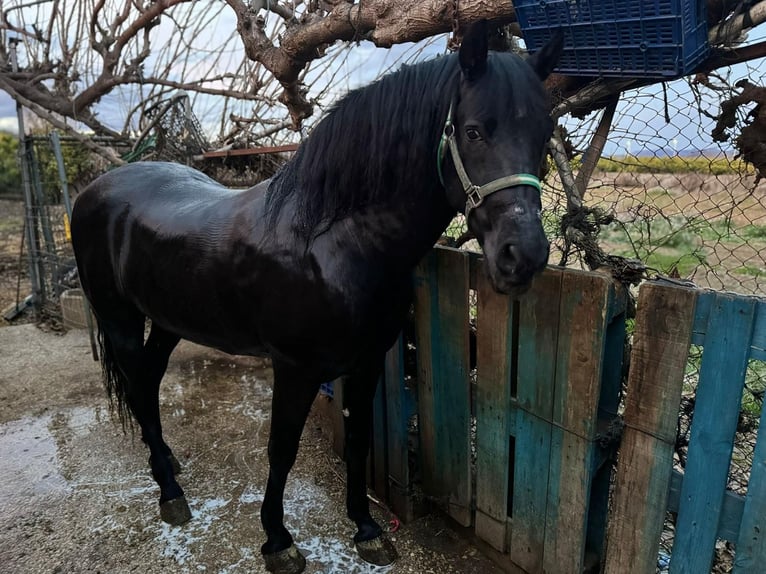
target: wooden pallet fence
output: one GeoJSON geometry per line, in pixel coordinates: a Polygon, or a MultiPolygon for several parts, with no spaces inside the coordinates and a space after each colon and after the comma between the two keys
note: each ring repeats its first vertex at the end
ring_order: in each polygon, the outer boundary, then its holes
{"type": "Polygon", "coordinates": [[[582,572],[587,559],[598,561],[602,551],[611,468],[604,465],[597,439],[616,412],[624,342],[624,298],[609,278],[600,274],[550,268],[536,279],[531,290],[516,302],[496,294],[483,274],[478,276],[477,384],[476,407],[477,433],[476,533],[496,549],[508,553],[508,562],[526,572],[582,572]]]}
{"type": "Polygon", "coordinates": [[[612,466],[601,444],[607,426],[616,416],[621,383],[625,325],[625,294],[609,277],[601,274],[549,268],[535,280],[529,292],[517,300],[495,293],[484,273],[477,255],[446,248],[435,248],[414,272],[417,366],[417,387],[404,379],[404,342],[401,338],[388,355],[382,388],[376,400],[370,478],[375,490],[405,520],[416,514],[420,496],[440,506],[461,525],[473,527],[477,535],[503,554],[510,570],[568,574],[582,571],[589,555],[597,562],[603,553],[612,466]],[[469,320],[477,320],[475,347],[476,372],[472,374],[469,320]],[[413,448],[413,417],[417,413],[417,437],[413,448]]]}
{"type": "MultiPolygon", "coordinates": [[[[640,290],[625,410],[625,428],[616,480],[613,514],[610,518],[605,573],[655,573],[660,539],[667,508],[677,514],[669,568],[672,574],[710,572],[717,537],[736,543],[734,574],[763,572],[766,561],[766,438],[758,433],[746,498],[729,492],[726,488],[748,363],[753,360],[766,361],[766,300],[664,284],[645,283],[640,290]],[[679,408],[690,344],[703,347],[686,464],[683,474],[673,470],[673,453],[679,408]]],[[[766,424],[766,417],[762,414],[761,425],[766,424]]]]}

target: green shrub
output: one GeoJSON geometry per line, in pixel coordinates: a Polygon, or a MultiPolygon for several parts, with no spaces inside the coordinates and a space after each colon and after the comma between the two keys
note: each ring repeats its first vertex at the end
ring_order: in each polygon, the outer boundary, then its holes
{"type": "Polygon", "coordinates": [[[18,159],[18,138],[11,134],[0,131],[0,195],[22,196],[22,185],[21,176],[18,159]]]}

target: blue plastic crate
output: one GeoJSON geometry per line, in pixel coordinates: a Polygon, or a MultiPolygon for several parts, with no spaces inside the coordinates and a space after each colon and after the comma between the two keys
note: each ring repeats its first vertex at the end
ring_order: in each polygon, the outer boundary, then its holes
{"type": "Polygon", "coordinates": [[[515,0],[513,4],[528,50],[534,52],[544,45],[558,28],[564,32],[564,51],[556,71],[567,75],[666,78],[678,77],[692,73],[697,65],[704,60],[709,50],[707,37],[706,0],[515,0]]]}

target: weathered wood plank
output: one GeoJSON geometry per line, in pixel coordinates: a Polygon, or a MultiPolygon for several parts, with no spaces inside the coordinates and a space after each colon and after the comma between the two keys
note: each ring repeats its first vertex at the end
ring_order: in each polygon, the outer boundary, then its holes
{"type": "Polygon", "coordinates": [[[562,287],[562,271],[549,269],[535,279],[530,291],[519,300],[517,395],[510,408],[515,411],[515,460],[513,461],[512,526],[510,541],[510,554],[512,562],[529,572],[542,572],[546,532],[547,489],[551,451],[551,428],[556,377],[556,357],[559,334],[559,303],[562,287]]]}
{"type": "Polygon", "coordinates": [[[625,427],[617,471],[612,515],[609,522],[604,573],[610,574],[651,574],[655,572],[658,548],[665,514],[668,489],[672,468],[677,416],[692,330],[697,292],[687,288],[645,283],[640,290],[624,415],[625,427]]]}
{"type": "Polygon", "coordinates": [[[588,273],[568,272],[563,276],[559,342],[560,352],[557,357],[557,370],[560,374],[557,378],[556,399],[554,405],[553,420],[567,430],[587,439],[594,439],[597,431],[597,413],[600,395],[602,361],[604,350],[611,283],[610,279],[603,275],[588,273]]]}
{"type": "Polygon", "coordinates": [[[715,296],[715,301],[711,307],[701,363],[687,460],[669,572],[674,574],[706,572],[710,569],[714,552],[718,522],[720,517],[739,413],[755,313],[755,300],[730,294],[707,293],[699,297],[715,296]]]}
{"type": "Polygon", "coordinates": [[[476,443],[476,534],[500,552],[506,551],[507,508],[509,484],[509,466],[510,424],[508,411],[512,362],[508,349],[514,346],[512,304],[510,299],[495,292],[485,274],[480,272],[477,276],[477,370],[476,411],[477,426],[476,443]]]}
{"type": "Polygon", "coordinates": [[[387,419],[388,467],[389,494],[391,505],[395,513],[405,522],[412,520],[414,512],[409,464],[408,432],[412,406],[404,380],[403,347],[402,336],[387,353],[385,363],[385,394],[387,419]]]}
{"type": "Polygon", "coordinates": [[[583,566],[595,452],[595,439],[600,396],[603,361],[612,287],[611,279],[603,275],[567,271],[562,278],[558,336],[558,351],[556,355],[556,378],[552,416],[554,421],[547,499],[544,569],[549,572],[582,572],[583,566]]]}
{"type": "Polygon", "coordinates": [[[469,263],[467,254],[457,250],[439,249],[431,252],[417,269],[415,306],[417,321],[419,424],[421,431],[421,458],[424,487],[429,494],[446,502],[445,510],[463,526],[470,526],[472,519],[471,506],[470,431],[471,417],[469,367],[469,263]]]}
{"type": "MultiPolygon", "coordinates": [[[[759,430],[753,457],[753,463],[750,476],[739,535],[736,545],[734,568],[734,574],[759,574],[763,571],[766,564],[766,409],[762,409],[759,430]]],[[[761,321],[755,325],[766,324],[766,316],[760,314],[761,321]]]]}

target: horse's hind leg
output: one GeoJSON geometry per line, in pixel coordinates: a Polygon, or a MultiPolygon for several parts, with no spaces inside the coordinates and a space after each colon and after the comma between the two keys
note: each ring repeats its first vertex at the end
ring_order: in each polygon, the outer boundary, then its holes
{"type": "Polygon", "coordinates": [[[143,350],[143,357],[145,368],[145,375],[143,393],[138,398],[141,404],[135,407],[142,412],[139,422],[142,430],[142,439],[150,450],[149,462],[154,477],[161,489],[160,506],[161,517],[165,522],[176,525],[184,523],[192,517],[182,490],[173,476],[181,472],[180,464],[163,438],[160,414],[159,397],[160,383],[166,371],[170,355],[180,340],[178,336],[165,330],[153,323],[143,350]]]}
{"type": "Polygon", "coordinates": [[[101,319],[100,323],[103,339],[103,355],[111,386],[120,408],[127,407],[140,426],[143,440],[150,450],[149,460],[153,476],[160,488],[160,513],[163,521],[176,525],[184,523],[192,517],[182,489],[174,478],[179,465],[162,437],[159,409],[159,385],[167,367],[169,357],[180,338],[154,325],[145,346],[143,341],[144,319],[142,315],[132,314],[130,320],[113,321],[101,319]]]}
{"type": "Polygon", "coordinates": [[[347,470],[347,510],[349,518],[356,523],[358,530],[353,538],[359,555],[368,562],[381,566],[393,563],[399,557],[394,547],[384,535],[382,529],[372,517],[369,511],[366,480],[366,463],[370,445],[373,401],[378,380],[382,371],[376,366],[382,366],[382,361],[371,363],[343,380],[343,396],[345,440],[345,455],[347,470]]]}
{"type": "MultiPolygon", "coordinates": [[[[174,474],[179,474],[182,470],[180,464],[163,438],[160,416],[159,397],[159,390],[161,381],[166,371],[170,355],[180,340],[178,336],[165,330],[153,323],[151,328],[149,337],[144,345],[144,358],[147,370],[145,383],[146,387],[146,400],[150,402],[147,411],[150,415],[146,428],[142,427],[142,439],[148,446],[152,440],[158,443],[158,448],[169,461],[174,474]],[[151,433],[157,435],[152,438],[151,433]]],[[[154,465],[150,456],[150,465],[154,465]]]]}

